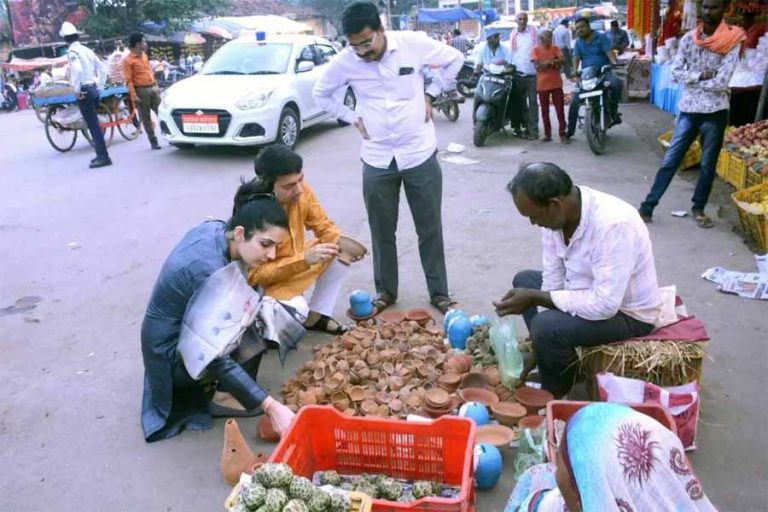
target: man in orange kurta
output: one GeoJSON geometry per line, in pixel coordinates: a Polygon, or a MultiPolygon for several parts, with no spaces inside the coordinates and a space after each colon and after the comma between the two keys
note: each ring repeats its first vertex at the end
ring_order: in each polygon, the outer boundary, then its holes
{"type": "Polygon", "coordinates": [[[261,150],[255,161],[255,169],[258,179],[270,184],[276,198],[283,206],[289,218],[289,235],[277,246],[275,259],[249,274],[249,282],[253,285],[262,285],[266,294],[278,300],[285,301],[301,295],[314,284],[314,289],[309,304],[309,313],[305,326],[311,330],[318,330],[335,334],[343,333],[347,329],[331,317],[347,268],[336,261],[338,250],[337,242],[341,232],[334,222],[328,217],[311,188],[305,181],[302,169],[303,161],[300,156],[285,146],[273,145],[261,150]],[[305,231],[312,231],[316,239],[307,243],[305,239],[305,231]]]}

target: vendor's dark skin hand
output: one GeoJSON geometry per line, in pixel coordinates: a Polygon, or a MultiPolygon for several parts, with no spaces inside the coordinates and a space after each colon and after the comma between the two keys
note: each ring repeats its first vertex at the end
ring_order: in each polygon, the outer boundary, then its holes
{"type": "Polygon", "coordinates": [[[496,312],[498,316],[504,316],[512,314],[520,314],[530,307],[541,306],[553,309],[554,307],[549,293],[534,289],[516,288],[508,291],[501,300],[493,302],[496,312]]]}

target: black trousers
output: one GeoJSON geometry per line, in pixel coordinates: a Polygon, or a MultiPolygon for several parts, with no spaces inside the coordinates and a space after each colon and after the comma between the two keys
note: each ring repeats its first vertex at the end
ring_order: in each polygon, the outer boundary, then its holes
{"type": "MultiPolygon", "coordinates": [[[[571,389],[575,375],[575,369],[572,365],[576,358],[575,347],[601,345],[649,334],[655,326],[636,320],[621,312],[612,318],[600,321],[590,321],[553,309],[540,312],[535,306],[522,312],[531,337],[543,388],[559,398],[564,395],[571,389]]],[[[513,288],[542,289],[542,271],[527,270],[519,273],[514,277],[513,288]]]]}

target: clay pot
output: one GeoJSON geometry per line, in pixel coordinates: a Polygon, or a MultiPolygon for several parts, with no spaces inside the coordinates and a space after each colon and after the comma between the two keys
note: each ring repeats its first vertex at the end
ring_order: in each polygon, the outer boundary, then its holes
{"type": "Polygon", "coordinates": [[[485,368],[483,372],[488,382],[491,387],[495,387],[500,385],[501,381],[500,373],[498,367],[494,366],[485,368]]]}
{"type": "Polygon", "coordinates": [[[365,415],[376,415],[379,405],[375,401],[371,400],[365,400],[361,403],[360,408],[361,412],[365,415]]]}
{"type": "Polygon", "coordinates": [[[376,401],[380,404],[388,404],[392,399],[393,398],[391,394],[385,391],[379,391],[376,395],[376,401]]]}
{"type": "Polygon", "coordinates": [[[331,397],[331,403],[338,411],[342,412],[347,409],[348,409],[351,403],[348,396],[342,391],[336,391],[331,397]]]}
{"type": "Polygon", "coordinates": [[[477,428],[476,443],[487,443],[492,445],[499,449],[508,448],[512,442],[518,437],[515,431],[508,427],[503,425],[484,425],[477,428]]]}
{"type": "Polygon", "coordinates": [[[544,423],[545,419],[543,416],[534,415],[526,416],[519,421],[519,427],[522,429],[528,428],[529,429],[534,429],[540,427],[544,423]]]}
{"type": "Polygon", "coordinates": [[[242,435],[237,422],[233,419],[228,419],[225,423],[224,438],[224,442],[220,464],[220,468],[223,480],[228,484],[232,486],[238,483],[241,473],[248,471],[253,464],[256,456],[250,448],[242,435]]]}
{"type": "Polygon", "coordinates": [[[463,389],[470,388],[476,388],[483,389],[487,388],[487,380],[483,373],[475,372],[470,372],[463,377],[460,387],[463,389]]]}
{"type": "Polygon", "coordinates": [[[390,410],[393,415],[398,415],[403,411],[404,407],[404,406],[403,402],[399,399],[394,399],[389,402],[388,406],[390,410]]]}
{"type": "Polygon", "coordinates": [[[274,428],[271,421],[268,416],[264,415],[259,422],[257,429],[258,436],[264,441],[270,443],[275,443],[279,441],[281,436],[274,428]]]}
{"type": "Polygon", "coordinates": [[[407,311],[405,316],[407,320],[416,322],[420,326],[426,326],[429,322],[433,320],[432,316],[429,310],[422,308],[414,308],[407,311]]]}
{"type": "Polygon", "coordinates": [[[388,379],[388,386],[391,391],[396,392],[400,390],[405,385],[405,381],[401,377],[397,376],[390,376],[388,379]]]}
{"type": "Polygon", "coordinates": [[[533,415],[537,414],[539,410],[543,409],[549,401],[554,400],[553,395],[547,391],[526,386],[523,386],[515,390],[514,395],[515,399],[528,410],[529,415],[533,415]]]}
{"type": "Polygon", "coordinates": [[[365,399],[366,395],[365,389],[359,386],[354,386],[349,388],[349,396],[352,401],[356,403],[360,403],[365,399]]]}
{"type": "Polygon", "coordinates": [[[472,401],[481,403],[487,407],[499,402],[498,396],[492,391],[486,389],[474,388],[465,388],[460,391],[459,395],[464,402],[472,402],[472,401]]]}
{"type": "Polygon", "coordinates": [[[437,409],[444,408],[450,404],[450,394],[442,389],[431,389],[426,392],[425,399],[426,404],[425,404],[437,409]]]}
{"type": "Polygon", "coordinates": [[[495,418],[503,425],[509,427],[513,427],[517,426],[520,420],[527,415],[527,409],[521,404],[514,402],[508,402],[504,401],[491,405],[491,410],[495,418]]]}
{"type": "Polygon", "coordinates": [[[461,375],[454,373],[446,373],[438,379],[438,386],[444,389],[450,393],[454,392],[458,387],[461,380],[461,375]]]}

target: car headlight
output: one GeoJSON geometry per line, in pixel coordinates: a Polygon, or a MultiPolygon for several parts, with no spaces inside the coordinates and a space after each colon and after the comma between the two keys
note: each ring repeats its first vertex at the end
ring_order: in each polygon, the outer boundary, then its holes
{"type": "Polygon", "coordinates": [[[582,82],[582,86],[583,90],[588,91],[590,91],[596,88],[598,80],[597,78],[591,78],[593,79],[583,80],[582,82]]]}
{"type": "Polygon", "coordinates": [[[271,95],[273,91],[255,91],[240,98],[235,105],[239,110],[249,110],[263,107],[266,103],[271,95]]]}

